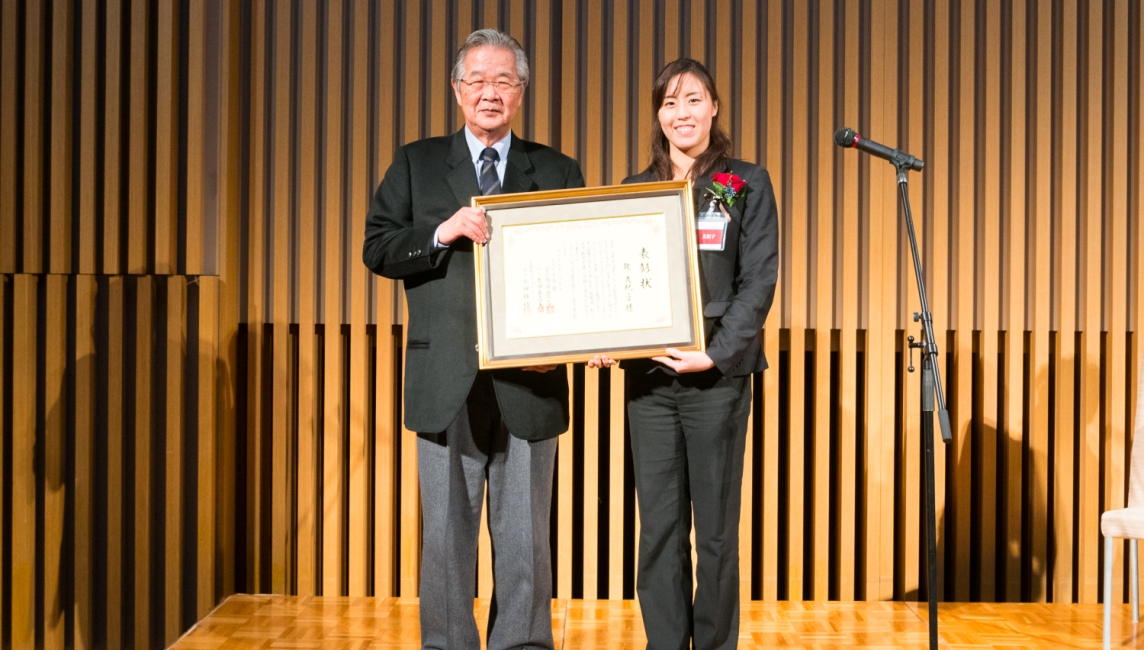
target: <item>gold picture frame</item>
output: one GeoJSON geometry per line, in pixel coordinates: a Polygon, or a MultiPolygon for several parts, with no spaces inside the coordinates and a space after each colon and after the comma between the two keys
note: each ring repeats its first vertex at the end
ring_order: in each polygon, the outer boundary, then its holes
{"type": "Polygon", "coordinates": [[[667,348],[704,351],[705,345],[692,184],[686,180],[473,197],[472,207],[483,208],[490,225],[490,241],[475,249],[474,260],[479,367],[483,369],[551,365],[586,361],[601,353],[616,359],[662,356],[667,348]]]}

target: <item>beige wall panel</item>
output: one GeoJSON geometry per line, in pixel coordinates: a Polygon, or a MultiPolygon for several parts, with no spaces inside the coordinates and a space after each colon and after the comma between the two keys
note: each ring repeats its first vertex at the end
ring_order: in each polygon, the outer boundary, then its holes
{"type": "MultiPolygon", "coordinates": [[[[533,140],[546,145],[552,145],[551,133],[552,75],[552,45],[550,35],[552,17],[550,3],[537,3],[534,9],[535,32],[537,36],[534,53],[531,60],[531,79],[524,101],[533,103],[533,140]]],[[[467,24],[463,20],[468,9],[460,7],[458,23],[463,31],[467,24]]],[[[462,113],[457,109],[457,128],[464,123],[462,113]]],[[[464,35],[459,35],[458,46],[462,41],[464,35]]],[[[460,3],[461,7],[466,7],[466,3],[460,3]]]]}
{"type": "MultiPolygon", "coordinates": [[[[554,491],[557,503],[557,533],[555,574],[553,578],[555,598],[572,598],[572,553],[573,467],[573,435],[560,435],[558,439],[556,462],[556,483],[554,491]]],[[[567,371],[569,390],[569,403],[575,398],[574,391],[573,366],[569,364],[563,369],[558,367],[554,372],[567,371]]],[[[575,413],[570,411],[568,431],[575,431],[575,413]]]]}
{"type": "MultiPolygon", "coordinates": [[[[1055,239],[1054,287],[1056,291],[1053,329],[1057,334],[1056,354],[1057,380],[1057,395],[1074,395],[1078,380],[1075,370],[1077,352],[1075,334],[1077,330],[1076,303],[1077,278],[1075,273],[1062,269],[1077,269],[1076,251],[1078,224],[1077,204],[1078,154],[1075,139],[1065,138],[1060,144],[1054,171],[1055,229],[1060,233],[1055,239]]],[[[1075,546],[1073,537],[1075,528],[1073,494],[1078,477],[1071,471],[1077,451],[1073,443],[1074,399],[1056,400],[1056,468],[1054,504],[1054,542],[1056,566],[1052,568],[1055,579],[1054,602],[1073,602],[1077,587],[1074,578],[1076,568],[1071,561],[1075,546]]],[[[1060,49],[1062,58],[1059,85],[1054,94],[1054,104],[1061,117],[1054,125],[1054,133],[1060,133],[1061,125],[1077,123],[1078,90],[1076,82],[1078,49],[1076,24],[1069,20],[1063,22],[1060,49]]],[[[1065,0],[1063,11],[1070,16],[1076,15],[1076,0],[1065,0]]]]}
{"type": "Polygon", "coordinates": [[[44,321],[43,412],[36,415],[38,437],[42,436],[42,472],[37,472],[39,480],[43,480],[43,583],[40,591],[43,609],[43,644],[45,648],[65,648],[65,628],[64,586],[68,581],[64,574],[65,507],[71,497],[67,477],[66,423],[71,405],[67,385],[67,318],[60,318],[68,312],[67,298],[68,280],[65,275],[47,275],[45,279],[44,321]]]}
{"type": "MultiPolygon", "coordinates": [[[[955,332],[953,345],[952,410],[950,414],[954,449],[949,450],[954,454],[953,467],[955,491],[953,496],[954,530],[971,532],[972,466],[974,451],[971,424],[973,416],[972,388],[973,380],[974,321],[972,272],[974,260],[974,205],[967,197],[975,196],[974,161],[975,150],[973,137],[975,121],[973,95],[976,76],[974,72],[974,41],[975,6],[964,2],[952,20],[961,21],[960,41],[955,44],[958,58],[959,76],[951,79],[952,90],[956,93],[953,122],[958,134],[957,156],[950,166],[955,172],[955,225],[951,225],[950,236],[957,255],[953,263],[951,325],[955,332]]],[[[953,538],[956,566],[969,568],[972,534],[953,538]]],[[[964,601],[970,599],[970,570],[954,572],[954,599],[964,601]]]]}
{"type": "MultiPolygon", "coordinates": [[[[10,641],[14,650],[34,649],[36,641],[35,619],[36,599],[36,476],[34,460],[38,416],[36,412],[37,384],[35,373],[26,371],[12,384],[11,519],[12,525],[10,579],[10,641]]],[[[38,302],[36,298],[42,282],[38,276],[16,275],[13,283],[12,368],[32,369],[36,367],[38,302]]]]}
{"type": "Polygon", "coordinates": [[[985,200],[976,215],[980,222],[980,239],[974,260],[983,281],[974,300],[980,313],[981,339],[981,374],[979,379],[982,397],[980,420],[981,431],[979,452],[980,457],[981,525],[978,531],[980,548],[979,580],[982,597],[991,600],[997,599],[996,567],[1005,562],[997,555],[1005,550],[996,548],[997,527],[1004,527],[997,519],[997,496],[999,488],[996,463],[998,442],[1003,436],[997,398],[999,382],[998,352],[999,300],[999,264],[988,262],[1000,259],[999,230],[1001,193],[999,183],[1001,171],[1000,147],[993,145],[1000,141],[1000,5],[991,2],[977,19],[984,22],[984,27],[975,30],[985,49],[985,70],[976,70],[979,80],[984,79],[984,113],[976,116],[976,127],[983,136],[981,151],[983,162],[977,196],[985,200]]]}
{"type": "Polygon", "coordinates": [[[289,551],[294,531],[288,522],[292,517],[288,511],[292,506],[288,497],[296,475],[292,452],[291,411],[288,407],[291,388],[290,302],[293,259],[290,243],[290,231],[296,208],[292,189],[295,154],[293,144],[293,107],[296,101],[291,92],[293,80],[292,49],[293,4],[281,3],[274,6],[271,20],[275,22],[273,52],[275,67],[273,71],[273,120],[272,147],[274,178],[269,192],[272,208],[268,213],[273,240],[270,283],[272,294],[272,378],[271,452],[272,458],[269,505],[271,510],[270,543],[270,588],[276,593],[286,592],[291,573],[289,551]]]}
{"type": "MultiPolygon", "coordinates": [[[[900,556],[901,575],[895,593],[921,593],[922,577],[927,567],[928,528],[925,519],[928,506],[923,488],[927,469],[923,466],[920,400],[922,376],[920,372],[905,375],[902,402],[899,408],[903,425],[901,445],[904,483],[901,492],[902,498],[897,507],[901,508],[906,522],[903,531],[904,544],[896,551],[900,556]]],[[[905,123],[897,131],[904,134],[899,146],[909,152],[924,152],[923,127],[924,115],[924,61],[918,57],[912,57],[898,65],[899,85],[903,95],[899,103],[903,108],[901,115],[905,123]]],[[[909,359],[908,334],[921,341],[925,330],[905,317],[903,312],[911,313],[920,309],[920,302],[906,224],[900,211],[895,220],[897,256],[897,282],[901,299],[895,320],[905,331],[900,344],[909,359]]],[[[923,8],[919,6],[907,6],[907,11],[899,16],[899,21],[907,26],[908,34],[904,35],[900,46],[911,52],[923,51],[925,34],[923,8]]],[[[921,247],[931,233],[924,217],[924,180],[915,174],[908,187],[911,207],[916,238],[921,247]]]]}
{"type": "MultiPolygon", "coordinates": [[[[817,214],[807,214],[807,221],[816,221],[814,249],[815,265],[809,270],[813,273],[814,317],[810,324],[814,329],[814,404],[812,417],[814,429],[813,466],[813,541],[811,546],[814,556],[813,599],[819,601],[829,599],[830,561],[831,443],[831,389],[837,378],[831,375],[831,341],[833,325],[833,223],[834,219],[833,164],[836,147],[829,137],[816,138],[816,169],[812,172],[817,214]]],[[[816,92],[813,100],[818,117],[818,124],[810,125],[812,132],[828,134],[833,132],[834,73],[833,6],[823,3],[818,6],[818,34],[812,35],[817,51],[818,69],[809,71],[815,79],[816,92]]]]}
{"type": "MultiPolygon", "coordinates": [[[[842,200],[841,231],[835,236],[842,241],[841,282],[840,382],[841,386],[839,407],[840,429],[839,465],[842,471],[839,489],[841,504],[839,508],[839,596],[841,600],[853,600],[862,586],[857,582],[855,554],[858,514],[861,510],[855,486],[858,481],[856,438],[859,432],[857,393],[858,293],[858,156],[843,156],[842,179],[837,181],[842,200]]],[[[847,29],[841,34],[844,66],[839,72],[844,80],[856,77],[859,45],[857,35],[847,29]]],[[[835,86],[842,95],[843,124],[856,124],[858,113],[858,88],[853,84],[844,83],[835,86]]],[[[859,0],[848,0],[843,7],[845,24],[852,25],[858,20],[859,0]]],[[[776,391],[777,385],[769,387],[765,390],[776,391]]]]}
{"type": "Polygon", "coordinates": [[[584,406],[583,497],[582,598],[594,601],[598,596],[599,558],[599,511],[600,415],[599,405],[600,389],[599,380],[600,370],[585,368],[584,373],[584,406]]]}
{"type": "Polygon", "coordinates": [[[1078,234],[1080,242],[1078,265],[1081,287],[1078,309],[1079,326],[1083,327],[1080,408],[1081,446],[1080,451],[1080,494],[1078,531],[1078,600],[1083,603],[1097,603],[1100,577],[1100,535],[1099,531],[1101,458],[1100,367],[1102,316],[1101,290],[1103,193],[1103,97],[1104,87],[1103,32],[1103,5],[1096,3],[1080,3],[1079,9],[1087,13],[1087,33],[1080,41],[1088,46],[1077,66],[1081,66],[1080,111],[1081,149],[1078,153],[1081,170],[1079,183],[1081,213],[1078,217],[1078,234]]]}
{"type": "Polygon", "coordinates": [[[316,212],[317,181],[316,138],[318,127],[316,120],[319,97],[316,91],[318,59],[307,54],[316,51],[319,18],[316,4],[302,4],[298,18],[300,35],[301,65],[298,71],[300,91],[297,104],[299,128],[298,146],[299,182],[298,193],[299,231],[298,329],[297,422],[297,485],[296,538],[297,552],[295,574],[296,588],[298,595],[311,596],[317,594],[317,461],[319,457],[317,412],[315,282],[320,270],[315,268],[316,248],[316,212]]]}
{"type": "MultiPolygon", "coordinates": [[[[375,321],[377,328],[375,371],[375,459],[374,586],[374,594],[380,596],[398,596],[397,555],[399,545],[396,536],[399,505],[396,499],[398,481],[401,477],[397,464],[397,450],[401,429],[395,422],[400,398],[396,388],[399,377],[394,350],[395,341],[391,324],[396,322],[399,315],[394,313],[395,297],[401,291],[396,282],[378,277],[373,277],[377,291],[375,321]]],[[[396,74],[392,47],[382,47],[379,68],[382,89],[391,88],[396,74]]],[[[394,147],[393,129],[382,129],[378,146],[378,170],[383,172],[392,160],[394,147]]],[[[382,15],[380,40],[384,43],[393,39],[398,30],[387,13],[382,15]]],[[[379,101],[378,106],[378,120],[380,124],[392,124],[393,101],[379,101]]],[[[445,102],[452,102],[448,82],[449,71],[444,71],[445,102]]],[[[453,128],[442,120],[442,133],[453,128]]],[[[452,57],[450,52],[445,65],[451,65],[452,57]]]]}
{"type": "MultiPolygon", "coordinates": [[[[371,501],[369,479],[369,371],[367,367],[366,310],[366,284],[368,271],[359,260],[364,243],[365,218],[374,182],[369,175],[369,102],[366,93],[354,93],[351,147],[350,224],[349,251],[351,257],[350,364],[349,499],[349,596],[365,596],[369,575],[369,517],[371,501]]],[[[371,54],[369,35],[369,7],[367,3],[356,3],[355,8],[353,41],[355,61],[366,61],[371,54]]],[[[369,81],[369,71],[366,66],[354,65],[354,88],[367,88],[369,81]]],[[[419,10],[420,2],[409,2],[409,11],[419,10]]]]}
{"type": "MultiPolygon", "coordinates": [[[[764,536],[763,571],[763,598],[773,601],[783,589],[780,585],[779,549],[783,542],[780,538],[779,525],[779,437],[786,434],[779,429],[779,358],[780,330],[786,323],[788,316],[784,311],[785,292],[781,281],[777,285],[771,313],[765,323],[764,336],[764,349],[776,372],[764,372],[764,419],[763,428],[764,486],[763,525],[764,536]]],[[[782,231],[782,216],[786,211],[781,133],[783,128],[782,104],[785,94],[782,83],[782,38],[772,31],[768,31],[766,43],[767,66],[765,80],[768,101],[765,116],[766,149],[760,152],[760,160],[765,160],[776,196],[780,218],[780,241],[785,241],[785,235],[782,231]]],[[[782,24],[783,9],[779,2],[767,3],[766,18],[768,27],[782,24]]],[[[780,250],[780,272],[785,267],[787,255],[780,250]]]]}
{"type": "Polygon", "coordinates": [[[625,404],[624,369],[614,365],[611,370],[610,399],[610,411],[609,415],[610,433],[608,453],[610,458],[608,495],[609,525],[608,547],[609,551],[608,580],[607,598],[611,600],[619,600],[623,598],[624,564],[623,560],[625,539],[621,532],[625,521],[624,496],[624,481],[625,467],[623,463],[626,419],[625,404]]]}
{"type": "MultiPolygon", "coordinates": [[[[789,346],[790,372],[788,456],[788,527],[787,579],[788,598],[799,601],[805,596],[804,581],[811,576],[804,575],[804,554],[813,552],[813,540],[804,539],[804,517],[813,516],[813,504],[808,508],[804,498],[806,493],[805,454],[814,452],[805,448],[806,414],[802,407],[805,403],[806,371],[805,362],[808,284],[807,271],[808,261],[804,254],[792,254],[789,259],[786,278],[780,273],[780,282],[789,281],[789,346]]],[[[791,216],[789,241],[790,251],[808,251],[807,213],[808,180],[806,147],[796,143],[791,149],[787,163],[791,172],[791,194],[787,199],[791,216]]],[[[809,8],[800,2],[793,7],[793,80],[807,79],[808,74],[809,8]]],[[[802,142],[807,129],[808,100],[806,87],[796,81],[791,92],[792,97],[791,122],[787,126],[797,141],[802,142]]]]}
{"type": "Polygon", "coordinates": [[[342,273],[341,230],[344,214],[342,187],[344,181],[342,144],[344,127],[342,122],[345,63],[342,57],[344,46],[342,28],[345,8],[342,0],[332,0],[328,6],[326,42],[327,83],[325,136],[326,156],[324,162],[326,172],[325,205],[325,285],[323,397],[322,484],[321,515],[323,519],[323,532],[320,548],[323,580],[321,594],[325,596],[343,596],[346,588],[343,576],[345,534],[344,491],[345,453],[343,412],[346,397],[342,383],[343,358],[341,328],[342,321],[342,273]]]}
{"type": "MultiPolygon", "coordinates": [[[[261,371],[265,319],[264,290],[265,187],[261,180],[265,173],[266,119],[262,111],[254,111],[250,119],[250,158],[247,170],[249,229],[245,256],[248,261],[246,313],[247,317],[246,366],[247,415],[245,425],[246,467],[241,470],[245,476],[245,500],[248,526],[245,547],[246,584],[237,588],[240,592],[261,592],[261,563],[264,533],[261,514],[262,494],[262,464],[261,460],[263,377],[261,371]]],[[[252,69],[263,71],[266,64],[265,5],[259,1],[251,9],[252,69]]],[[[264,105],[266,92],[265,73],[252,74],[250,93],[254,105],[264,105]]]]}
{"type": "Polygon", "coordinates": [[[183,547],[183,502],[184,498],[186,438],[184,414],[185,375],[187,339],[187,279],[183,277],[165,278],[166,292],[166,359],[165,398],[166,410],[165,453],[164,559],[165,563],[164,594],[165,610],[163,642],[169,646],[177,640],[182,631],[181,619],[183,588],[183,566],[185,554],[183,547]]]}
{"type": "MultiPolygon", "coordinates": [[[[1112,20],[1113,30],[1109,32],[1112,63],[1111,89],[1106,85],[1103,95],[1106,124],[1105,139],[1106,151],[1103,202],[1112,209],[1104,215],[1104,244],[1102,285],[1106,285],[1110,278],[1117,278],[1104,301],[1104,311],[1109,317],[1103,328],[1106,333],[1105,353],[1102,362],[1107,389],[1101,408],[1107,415],[1105,458],[1106,491],[1102,498],[1102,510],[1118,509],[1126,506],[1127,482],[1126,470],[1129,445],[1126,433],[1133,426],[1126,398],[1136,395],[1127,391],[1132,382],[1126,367],[1131,365],[1126,341],[1128,329],[1126,284],[1122,279],[1128,278],[1128,157],[1128,6],[1120,3],[1105,17],[1112,20]]],[[[1123,554],[1124,543],[1114,544],[1112,593],[1114,602],[1125,601],[1123,554]]]]}
{"type": "MultiPolygon", "coordinates": [[[[679,0],[663,0],[661,4],[664,17],[665,32],[664,37],[664,64],[669,63],[683,56],[680,52],[679,34],[681,29],[679,0]]],[[[651,16],[643,13],[641,8],[642,23],[640,32],[650,31],[649,27],[652,25],[651,16]]]]}
{"type": "Polygon", "coordinates": [[[1005,35],[1010,53],[1008,100],[1008,112],[1000,117],[1016,125],[1009,134],[1009,177],[1001,179],[1008,184],[1008,205],[1004,207],[1003,231],[1007,225],[1005,245],[1009,264],[1004,270],[1007,280],[1002,286],[1004,311],[1008,312],[1001,325],[1005,360],[1004,392],[1005,463],[1002,467],[1006,513],[1006,547],[1000,551],[1005,563],[1005,584],[1000,599],[1012,602],[1020,602],[1021,586],[1021,547],[1023,514],[1025,510],[1022,498],[1022,447],[1027,434],[1023,419],[1024,362],[1026,322],[1025,298],[1029,284],[1026,275],[1025,193],[1019,189],[1026,186],[1025,131],[1018,126],[1025,114],[1026,72],[1025,1],[1019,0],[1011,5],[1011,21],[1009,31],[1005,35]]]}
{"type": "MultiPolygon", "coordinates": [[[[1032,358],[1030,408],[1032,412],[1030,446],[1032,461],[1031,481],[1035,488],[1032,517],[1033,601],[1046,602],[1049,592],[1048,576],[1049,570],[1048,550],[1050,534],[1048,504],[1051,496],[1048,492],[1049,460],[1054,451],[1050,448],[1048,432],[1052,415],[1049,410],[1051,344],[1050,327],[1052,250],[1051,246],[1052,218],[1051,207],[1052,161],[1048,147],[1042,138],[1031,138],[1030,155],[1034,161],[1030,169],[1030,222],[1036,230],[1030,234],[1036,244],[1029,249],[1036,259],[1028,264],[1035,271],[1033,278],[1032,358]]],[[[1028,34],[1036,43],[1034,77],[1030,81],[1034,88],[1029,94],[1028,134],[1044,133],[1051,129],[1052,91],[1052,44],[1049,0],[1032,0],[1028,8],[1030,23],[1028,34]]]]}

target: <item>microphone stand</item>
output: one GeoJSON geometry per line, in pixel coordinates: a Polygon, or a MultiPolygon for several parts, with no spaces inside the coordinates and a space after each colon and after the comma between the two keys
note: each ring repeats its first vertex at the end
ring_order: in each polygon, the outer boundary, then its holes
{"type": "Polygon", "coordinates": [[[925,505],[927,510],[928,572],[927,588],[929,604],[929,647],[933,650],[938,648],[937,565],[933,418],[936,405],[943,443],[949,443],[952,439],[948,413],[938,365],[938,350],[932,326],[932,316],[928,303],[908,193],[908,173],[916,161],[914,157],[895,150],[891,163],[898,169],[897,178],[913,260],[913,264],[922,311],[913,313],[913,320],[923,324],[923,341],[917,342],[909,335],[910,363],[907,370],[912,373],[915,369],[912,362],[913,349],[919,349],[922,359],[921,430],[924,452],[925,505]]]}

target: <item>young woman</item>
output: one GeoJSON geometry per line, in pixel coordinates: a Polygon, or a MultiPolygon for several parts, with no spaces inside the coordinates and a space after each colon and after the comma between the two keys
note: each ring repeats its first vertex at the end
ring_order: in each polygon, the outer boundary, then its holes
{"type": "MultiPolygon", "coordinates": [[[[624,183],[692,179],[699,240],[699,261],[707,341],[706,352],[668,350],[668,356],[623,362],[641,527],[637,587],[649,647],[653,649],[694,649],[736,648],[739,623],[739,519],[747,419],[751,402],[750,375],[767,368],[759,336],[772,302],[777,279],[779,242],[776,204],[769,176],[760,166],[731,157],[732,143],[718,125],[720,103],[712,76],[700,62],[682,58],[665,66],[651,90],[655,109],[650,165],[643,173],[625,179],[624,183]],[[693,599],[690,531],[694,517],[698,561],[693,599]]],[[[610,365],[611,359],[599,357],[591,365],[610,365]]]]}

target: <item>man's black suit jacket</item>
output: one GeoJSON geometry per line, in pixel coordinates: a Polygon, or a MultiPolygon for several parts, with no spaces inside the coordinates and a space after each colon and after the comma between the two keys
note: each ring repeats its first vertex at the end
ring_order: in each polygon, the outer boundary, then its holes
{"type": "MultiPolygon", "coordinates": [[[[747,184],[747,193],[727,210],[730,217],[724,239],[724,251],[699,250],[700,276],[707,342],[707,353],[724,377],[741,376],[765,370],[768,366],[761,344],[761,330],[772,304],[777,282],[779,255],[779,236],[776,201],[769,175],[760,166],[737,159],[728,159],[725,170],[741,177],[747,184]]],[[[710,199],[705,193],[712,185],[711,175],[694,183],[694,203],[697,216],[710,199]]],[[[623,361],[624,369],[638,373],[659,369],[674,375],[670,369],[650,360],[623,361]]],[[[646,169],[643,173],[624,179],[623,183],[657,181],[646,169]]]]}
{"type": "MultiPolygon", "coordinates": [[[[434,250],[432,242],[437,227],[480,193],[475,169],[463,130],[452,135],[422,140],[400,147],[375,194],[367,216],[362,260],[374,273],[404,282],[409,311],[405,364],[404,421],[409,430],[431,434],[445,430],[463,406],[478,371],[472,241],[460,238],[445,250],[434,250]]],[[[562,433],[568,427],[568,392],[566,372],[559,368],[546,374],[512,369],[491,372],[503,420],[511,434],[526,440],[542,440],[562,433]]],[[[513,134],[502,187],[504,193],[583,187],[584,181],[576,161],[546,146],[522,140],[513,134]]]]}

